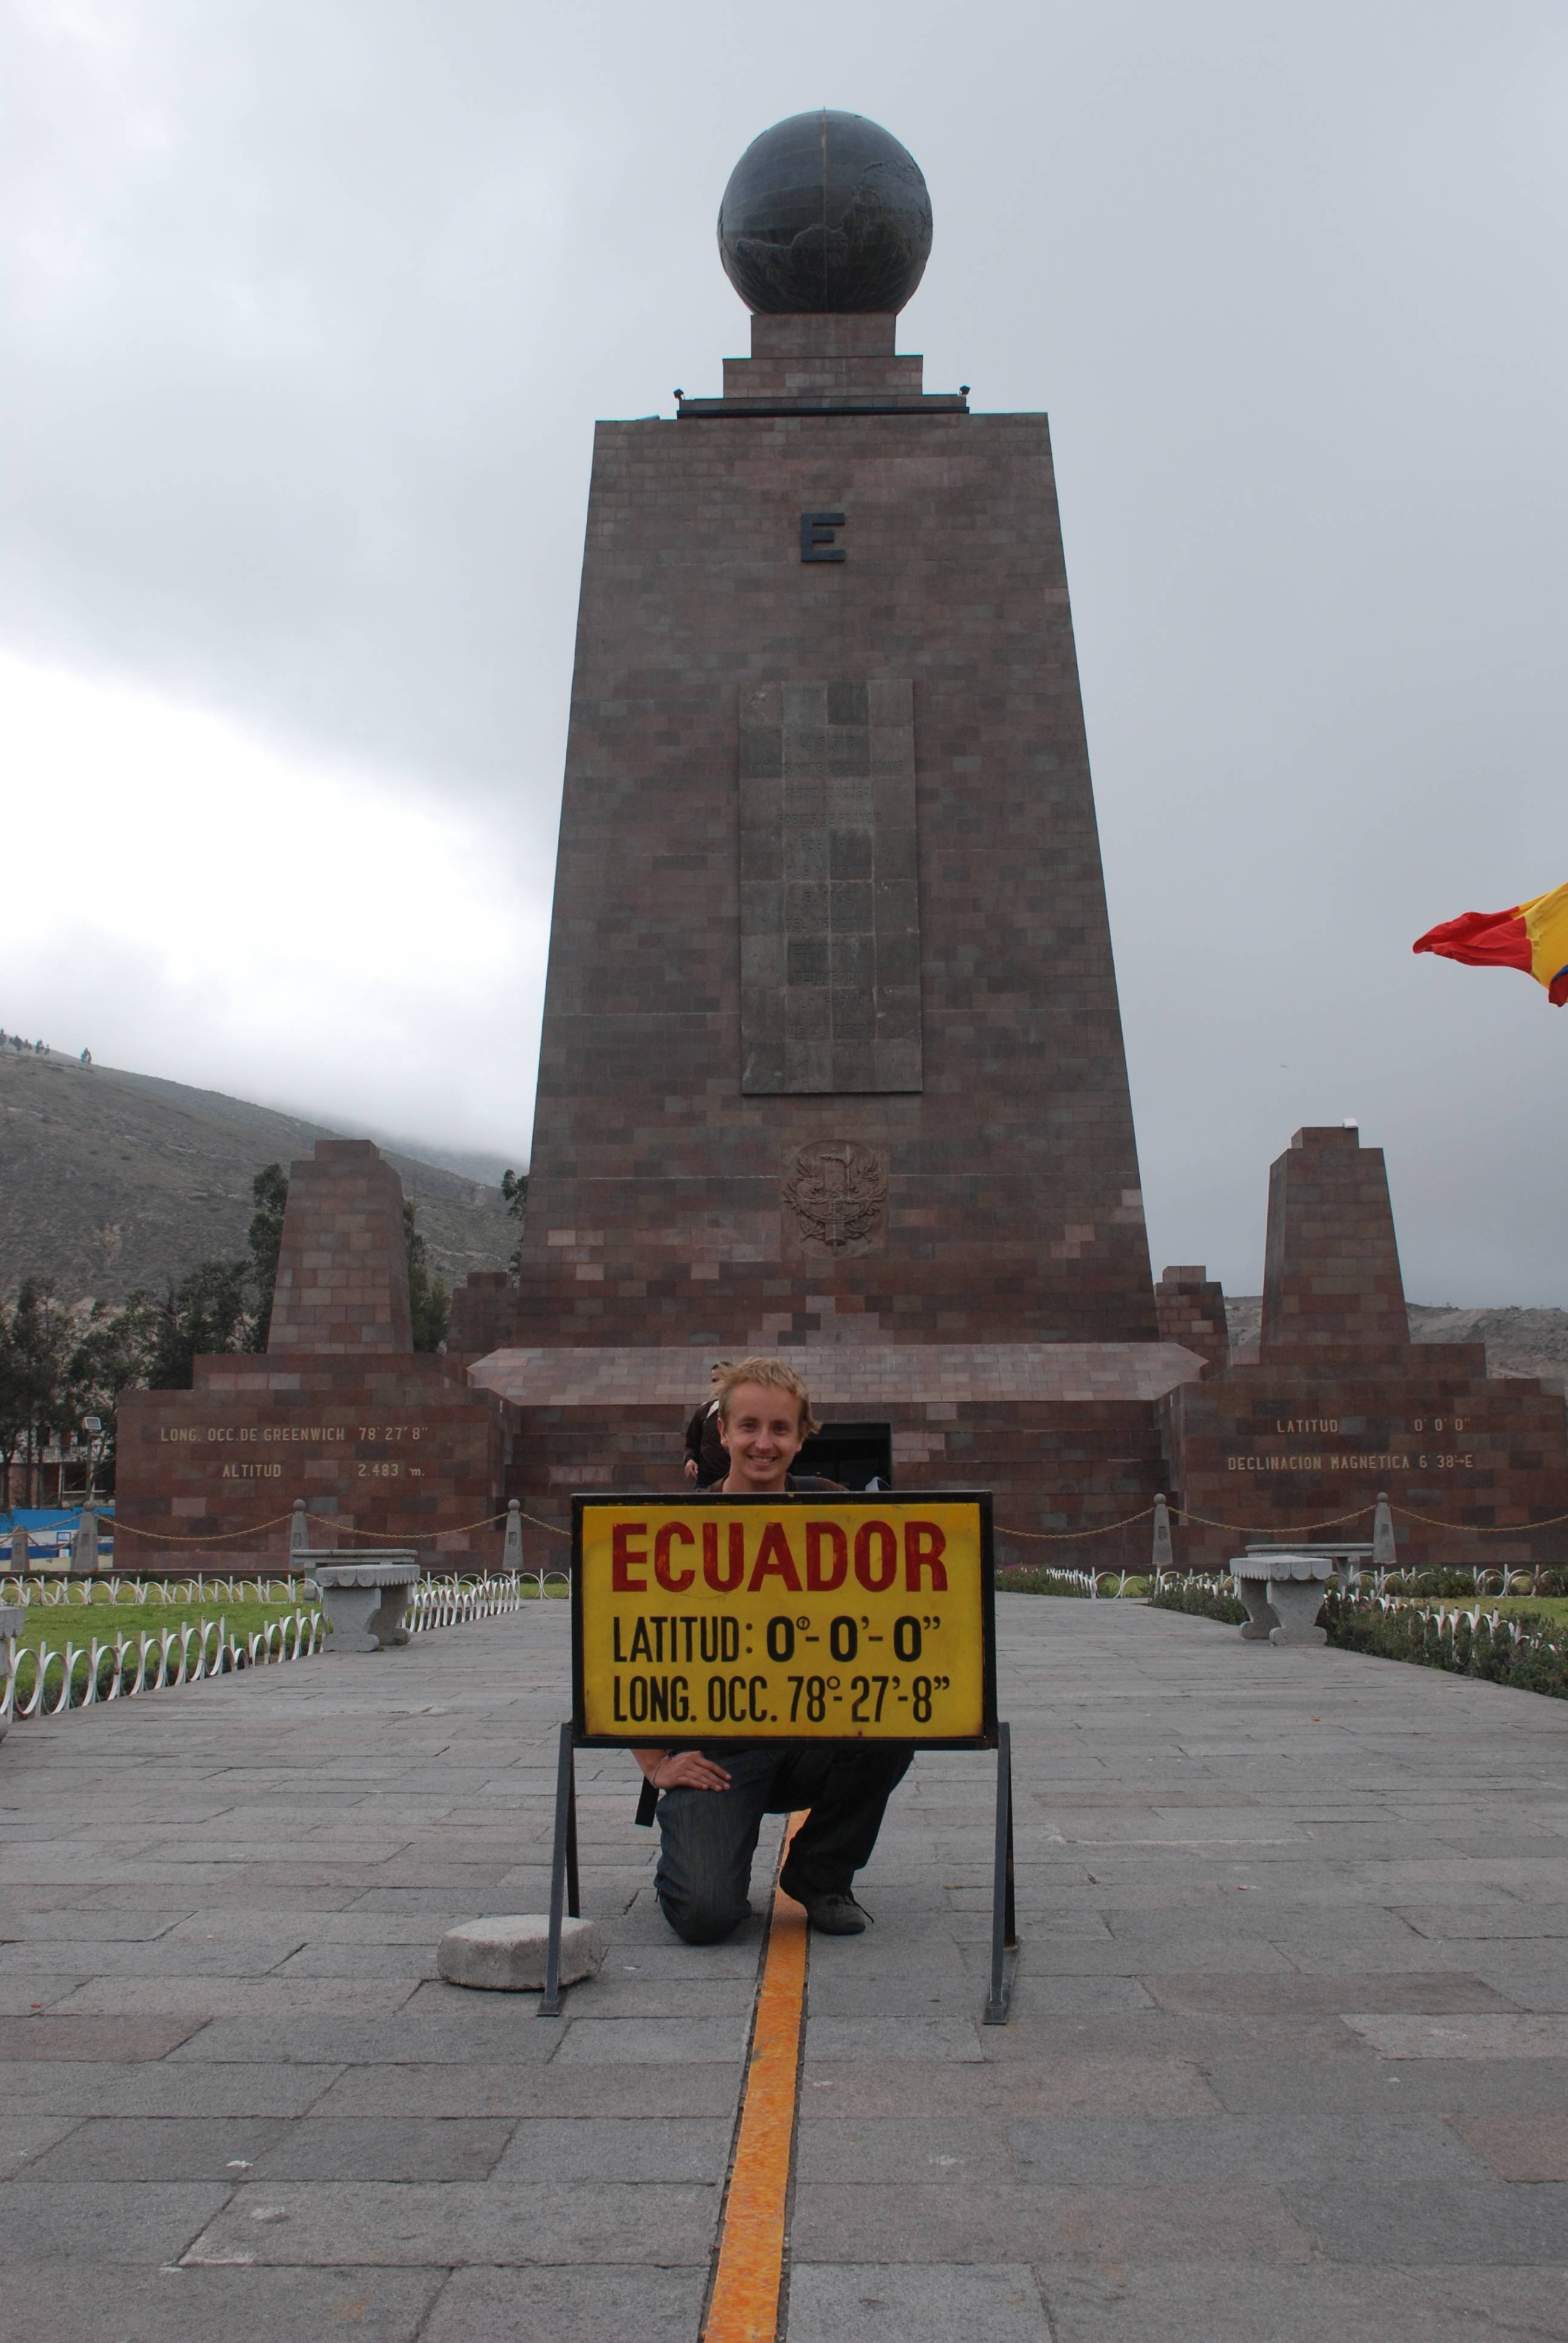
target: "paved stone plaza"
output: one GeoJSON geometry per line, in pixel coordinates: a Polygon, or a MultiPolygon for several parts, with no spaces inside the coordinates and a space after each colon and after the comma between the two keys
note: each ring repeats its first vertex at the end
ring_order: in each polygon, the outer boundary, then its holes
{"type": "MultiPolygon", "coordinates": [[[[1218,1624],[1141,1608],[1009,1596],[999,1604],[1003,1701],[1017,1733],[1022,1963],[1010,2026],[982,2029],[991,1760],[969,1754],[920,1758],[862,1885],[878,1924],[868,1939],[812,1941],[787,2337],[804,2343],[1451,2343],[1480,2336],[1568,2337],[1568,1704],[1345,1654],[1248,1646],[1218,1624]]],[[[717,1950],[680,1947],[652,1908],[629,1758],[585,1759],[585,1900],[609,1926],[608,1966],[552,2023],[531,1999],[468,1995],[435,1979],[436,1940],[454,1918],[544,1904],[555,1723],[566,1702],[568,1613],[555,1603],[367,1659],[317,1660],[15,1729],[0,1750],[0,2336],[39,2343],[301,2343],[353,2333],[387,2343],[696,2343],[740,2079],[760,1932],[717,1950]]]]}

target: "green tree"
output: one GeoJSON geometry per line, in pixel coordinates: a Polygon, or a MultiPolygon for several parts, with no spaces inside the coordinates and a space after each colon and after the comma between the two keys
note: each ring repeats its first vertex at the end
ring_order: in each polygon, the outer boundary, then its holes
{"type": "Polygon", "coordinates": [[[23,1441],[27,1417],[25,1374],[12,1332],[12,1312],[0,1303],[0,1507],[9,1513],[12,1500],[11,1479],[14,1458],[23,1441]]]}
{"type": "Polygon", "coordinates": [[[437,1352],[446,1338],[449,1316],[450,1296],[447,1289],[429,1269],[425,1240],[417,1228],[413,1201],[404,1201],[404,1223],[414,1347],[417,1352],[437,1352]]]}
{"type": "Polygon", "coordinates": [[[124,1391],[146,1387],[156,1356],[160,1313],[149,1296],[137,1291],[117,1308],[95,1303],[66,1367],[73,1424],[80,1426],[83,1416],[97,1415],[105,1429],[90,1438],[88,1496],[114,1491],[118,1403],[124,1391]]]}
{"type": "Polygon", "coordinates": [[[197,1264],[176,1288],[172,1283],[156,1312],[157,1322],[146,1385],[153,1389],[191,1389],[196,1355],[228,1353],[250,1347],[252,1263],[247,1260],[208,1259],[197,1264]]]}
{"type": "Polygon", "coordinates": [[[288,1192],[288,1179],[280,1163],[273,1162],[258,1172],[253,1180],[252,1192],[255,1210],[248,1232],[253,1302],[249,1345],[254,1352],[265,1352],[267,1346],[284,1219],[288,1192]]]}
{"type": "Polygon", "coordinates": [[[247,1256],[238,1260],[207,1259],[198,1263],[176,1286],[172,1283],[156,1312],[156,1325],[146,1381],[152,1389],[188,1389],[193,1385],[195,1356],[266,1349],[289,1182],[280,1163],[264,1166],[252,1181],[253,1214],[247,1232],[247,1256]]]}
{"type": "Polygon", "coordinates": [[[523,1225],[526,1220],[528,1182],[528,1172],[518,1173],[508,1168],[503,1173],[500,1191],[507,1213],[518,1224],[518,1237],[509,1260],[508,1267],[513,1277],[519,1273],[523,1225]]]}
{"type": "Polygon", "coordinates": [[[51,1281],[29,1278],[23,1283],[9,1312],[0,1308],[0,1496],[8,1509],[11,1502],[11,1463],[19,1447],[24,1475],[22,1503],[37,1503],[38,1470],[50,1431],[64,1424],[71,1410],[65,1372],[74,1342],[71,1312],[57,1301],[51,1281]]]}

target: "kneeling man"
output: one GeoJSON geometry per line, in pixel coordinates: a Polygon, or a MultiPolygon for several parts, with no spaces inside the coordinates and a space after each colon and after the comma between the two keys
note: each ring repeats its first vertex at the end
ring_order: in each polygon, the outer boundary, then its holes
{"type": "MultiPolygon", "coordinates": [[[[852,1895],[853,1876],[870,1857],[889,1797],[910,1766],[913,1752],[905,1745],[879,1742],[842,1745],[779,1743],[717,1749],[638,1749],[634,1754],[657,1799],[661,1844],[654,1889],[669,1925],[689,1943],[714,1943],[729,1936],[747,1915],[750,1867],[763,1814],[809,1809],[790,1847],[779,1885],[803,1906],[813,1927],[834,1936],[862,1933],[868,1917],[852,1895]]],[[[728,1474],[708,1494],[760,1495],[831,1488],[836,1484],[790,1474],[789,1469],[808,1434],[816,1429],[806,1388],[786,1361],[752,1357],[727,1369],[718,1389],[720,1436],[730,1463],[728,1474]]]]}

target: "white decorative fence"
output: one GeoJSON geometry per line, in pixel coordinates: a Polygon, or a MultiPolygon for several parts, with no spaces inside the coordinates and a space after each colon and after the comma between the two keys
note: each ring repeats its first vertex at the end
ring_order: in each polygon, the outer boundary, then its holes
{"type": "Polygon", "coordinates": [[[298,1610],[241,1638],[230,1633],[226,1619],[196,1621],[156,1634],[101,1642],[95,1635],[80,1644],[67,1637],[60,1647],[44,1640],[35,1647],[7,1643],[4,1646],[4,1686],[0,1695],[0,1717],[22,1719],[58,1715],[69,1710],[200,1681],[249,1667],[304,1658],[320,1650],[325,1632],[324,1614],[298,1610]]]}
{"type": "Polygon", "coordinates": [[[1080,1596],[1092,1601],[1126,1598],[1130,1586],[1137,1588],[1140,1598],[1155,1582],[1151,1574],[1118,1570],[1092,1571],[1052,1565],[1044,1566],[1008,1563],[998,1566],[997,1592],[1010,1592],[1008,1573],[1020,1572],[1035,1582],[1022,1591],[1080,1596]]]}
{"type": "MultiPolygon", "coordinates": [[[[201,1618],[135,1637],[89,1633],[76,1640],[65,1619],[63,1642],[42,1641],[35,1647],[0,1638],[0,1720],[29,1719],[202,1681],[246,1668],[302,1659],[322,1651],[327,1628],[321,1610],[298,1608],[243,1636],[230,1632],[226,1617],[201,1618]]],[[[549,1574],[531,1573],[423,1582],[413,1590],[405,1624],[412,1634],[516,1613],[535,1597],[524,1594],[525,1583],[536,1583],[542,1597],[549,1574]]],[[[307,1578],[285,1581],[235,1579],[174,1582],[119,1582],[135,1589],[134,1600],[193,1607],[204,1602],[298,1601],[317,1592],[307,1578]]],[[[0,1580],[0,1604],[11,1601],[55,1612],[111,1611],[118,1594],[106,1585],[63,1586],[0,1580]]]]}
{"type": "Polygon", "coordinates": [[[1421,1623],[1430,1639],[1452,1645],[1462,1628],[1467,1630],[1473,1642],[1483,1625],[1493,1642],[1505,1641],[1522,1646],[1543,1641],[1561,1648],[1568,1638],[1563,1632],[1546,1625],[1541,1614],[1507,1614],[1485,1609],[1483,1600],[1470,1605],[1457,1600],[1443,1600],[1440,1610],[1429,1597],[1366,1593],[1363,1589],[1357,1599],[1388,1616],[1398,1615],[1421,1623]]]}
{"type": "MultiPolygon", "coordinates": [[[[524,1580],[534,1581],[536,1573],[487,1575],[476,1580],[426,1580],[415,1586],[404,1624],[411,1633],[493,1617],[520,1609],[531,1597],[523,1595],[524,1580]]],[[[541,1596],[544,1592],[544,1574],[537,1574],[541,1596]]]]}
{"type": "Polygon", "coordinates": [[[123,1604],[185,1607],[200,1601],[283,1603],[300,1600],[307,1583],[300,1577],[206,1577],[169,1580],[96,1577],[15,1576],[0,1574],[0,1603],[17,1602],[42,1608],[63,1609],[123,1604]]]}

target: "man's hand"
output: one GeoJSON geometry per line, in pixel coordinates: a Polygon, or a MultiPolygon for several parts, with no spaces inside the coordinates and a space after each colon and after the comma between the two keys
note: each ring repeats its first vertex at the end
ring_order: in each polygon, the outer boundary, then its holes
{"type": "Polygon", "coordinates": [[[678,1787],[689,1787],[710,1791],[721,1791],[729,1788],[731,1778],[724,1769],[696,1750],[676,1753],[646,1753],[647,1756],[657,1756],[657,1762],[650,1765],[645,1760],[644,1753],[637,1753],[647,1778],[661,1792],[678,1787]]]}
{"type": "Polygon", "coordinates": [[[698,1476],[699,1465],[697,1460],[688,1457],[685,1462],[683,1467],[684,1477],[689,1481],[695,1481],[698,1476]]]}

